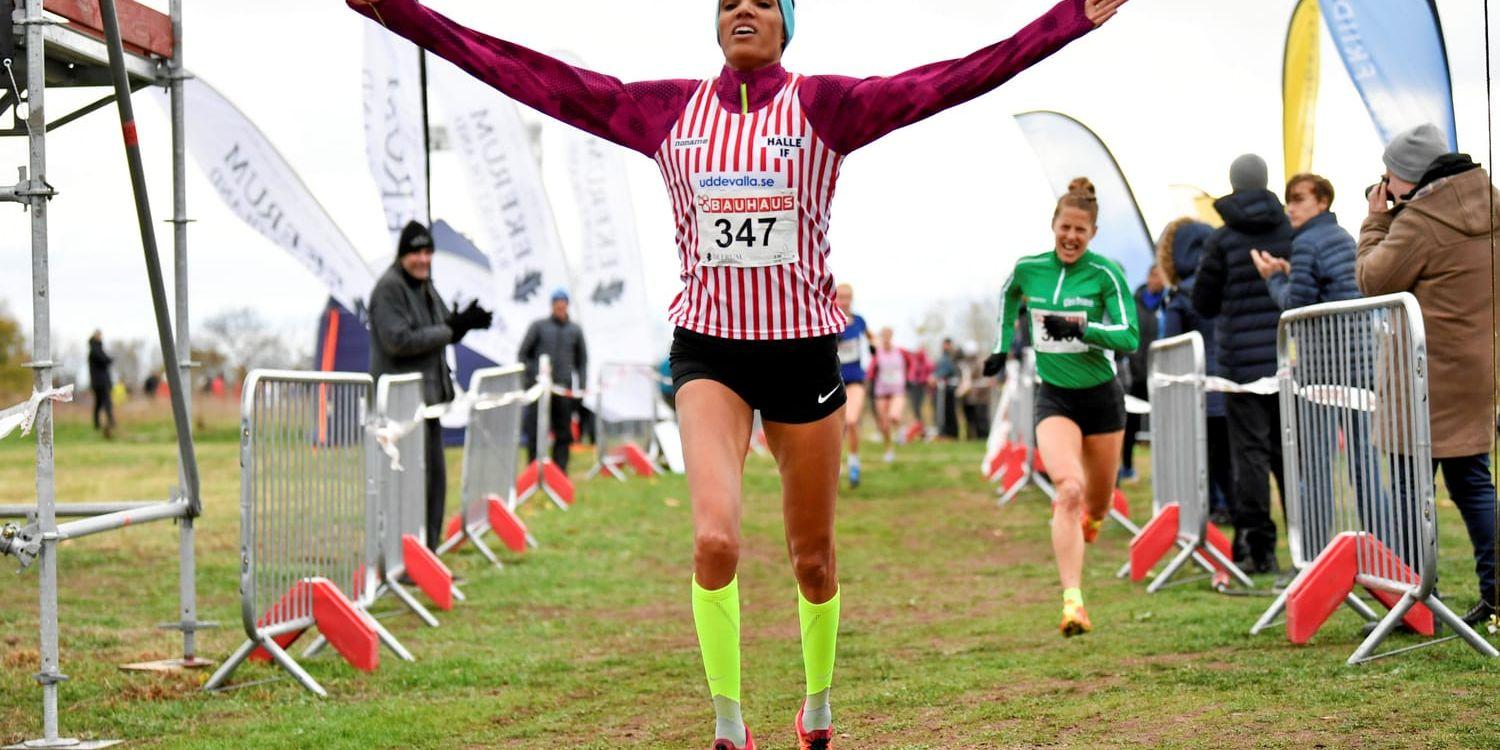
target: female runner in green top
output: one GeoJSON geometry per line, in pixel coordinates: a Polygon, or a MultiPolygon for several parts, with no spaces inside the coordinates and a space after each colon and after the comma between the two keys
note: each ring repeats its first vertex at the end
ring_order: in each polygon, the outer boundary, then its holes
{"type": "Polygon", "coordinates": [[[1134,301],[1118,264],[1087,249],[1097,230],[1098,205],[1091,182],[1078,177],[1058,203],[1052,223],[1056,243],[1053,250],[1019,259],[1002,293],[1002,319],[995,351],[986,363],[986,373],[998,372],[1008,349],[1020,306],[1026,304],[1040,382],[1036,400],[1036,435],[1041,456],[1056,490],[1052,528],[1053,545],[1064,595],[1061,631],[1067,637],[1091,631],[1080,588],[1085,544],[1095,540],[1113,495],[1123,439],[1125,414],[1123,390],[1116,379],[1112,353],[1135,351],[1139,337],[1134,301]]]}

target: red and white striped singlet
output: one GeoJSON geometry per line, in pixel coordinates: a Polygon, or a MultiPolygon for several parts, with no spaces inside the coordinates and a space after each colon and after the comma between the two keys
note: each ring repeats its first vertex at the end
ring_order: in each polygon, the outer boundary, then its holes
{"type": "Polygon", "coordinates": [[[841,332],[848,322],[835,303],[835,283],[827,262],[829,213],[843,156],[830,149],[814,132],[802,110],[797,91],[804,77],[792,74],[770,104],[747,115],[724,107],[715,94],[715,80],[702,82],[655,156],[672,200],[683,287],[668,310],[671,323],[705,335],[742,340],[776,340],[814,337],[841,332]],[[715,255],[727,255],[757,258],[748,263],[715,264],[715,255]],[[785,252],[773,258],[761,257],[772,247],[785,252]]]}

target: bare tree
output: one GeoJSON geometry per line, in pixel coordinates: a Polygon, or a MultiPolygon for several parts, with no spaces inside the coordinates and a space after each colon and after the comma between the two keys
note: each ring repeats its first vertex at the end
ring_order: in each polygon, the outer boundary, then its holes
{"type": "MultiPolygon", "coordinates": [[[[297,349],[252,308],[237,308],[223,311],[206,320],[200,328],[204,333],[204,345],[223,354],[219,369],[236,381],[241,381],[249,370],[259,367],[277,368],[294,366],[301,363],[297,349]]],[[[221,373],[209,370],[209,362],[203,361],[206,376],[211,377],[221,373]]]]}
{"type": "Polygon", "coordinates": [[[0,396],[17,396],[29,393],[33,383],[32,372],[22,366],[28,361],[27,342],[19,321],[12,317],[8,308],[4,303],[0,301],[0,396]]]}

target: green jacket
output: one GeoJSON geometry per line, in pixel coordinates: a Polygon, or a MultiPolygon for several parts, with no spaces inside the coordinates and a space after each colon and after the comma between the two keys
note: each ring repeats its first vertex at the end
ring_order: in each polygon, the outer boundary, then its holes
{"type": "Polygon", "coordinates": [[[1037,352],[1037,371],[1042,381],[1057,387],[1077,389],[1095,387],[1116,377],[1111,351],[1132,352],[1140,345],[1135,303],[1118,264],[1089,250],[1072,265],[1064,265],[1053,250],[1019,259],[1002,292],[1000,325],[994,353],[1008,352],[1017,316],[1023,302],[1029,310],[1033,344],[1037,352]],[[1050,313],[1087,320],[1082,341],[1052,341],[1045,336],[1040,319],[1050,313]]]}

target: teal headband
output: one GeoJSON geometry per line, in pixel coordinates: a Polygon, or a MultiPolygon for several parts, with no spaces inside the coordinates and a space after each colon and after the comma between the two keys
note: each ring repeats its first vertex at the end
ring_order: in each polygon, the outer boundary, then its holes
{"type": "MultiPolygon", "coordinates": [[[[795,0],[779,0],[780,7],[783,20],[784,32],[784,42],[783,49],[789,44],[793,37],[795,28],[795,0]]],[[[717,15],[716,13],[715,30],[717,39],[717,15]]]]}

